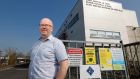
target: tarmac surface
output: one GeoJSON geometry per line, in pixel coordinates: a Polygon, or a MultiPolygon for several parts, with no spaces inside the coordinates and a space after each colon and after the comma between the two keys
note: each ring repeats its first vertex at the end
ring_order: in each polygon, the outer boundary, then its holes
{"type": "Polygon", "coordinates": [[[28,74],[27,76],[28,69],[28,66],[26,65],[21,65],[19,66],[11,67],[1,70],[0,71],[0,79],[29,79],[27,78],[28,74]]]}

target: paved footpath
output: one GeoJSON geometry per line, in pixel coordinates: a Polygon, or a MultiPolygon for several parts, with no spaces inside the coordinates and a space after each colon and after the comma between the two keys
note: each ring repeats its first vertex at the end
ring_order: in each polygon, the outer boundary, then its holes
{"type": "Polygon", "coordinates": [[[27,76],[28,68],[18,67],[11,67],[0,71],[0,79],[27,79],[27,76]]]}

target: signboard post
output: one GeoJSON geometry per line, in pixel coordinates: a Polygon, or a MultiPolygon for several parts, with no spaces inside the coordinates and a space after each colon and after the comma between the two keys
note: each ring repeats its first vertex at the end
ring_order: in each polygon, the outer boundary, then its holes
{"type": "Polygon", "coordinates": [[[69,62],[70,66],[77,67],[81,65],[82,63],[83,52],[81,48],[68,48],[67,50],[69,62]]]}
{"type": "Polygon", "coordinates": [[[85,64],[87,65],[96,64],[96,57],[95,52],[95,48],[91,47],[85,47],[85,64]]]}
{"type": "Polygon", "coordinates": [[[108,48],[99,48],[99,50],[100,62],[101,70],[112,70],[113,69],[112,66],[112,55],[108,48]]]}
{"type": "Polygon", "coordinates": [[[116,70],[125,70],[125,64],[124,59],[123,52],[121,48],[112,48],[110,49],[112,53],[113,62],[112,60],[113,65],[113,69],[116,70]]]}

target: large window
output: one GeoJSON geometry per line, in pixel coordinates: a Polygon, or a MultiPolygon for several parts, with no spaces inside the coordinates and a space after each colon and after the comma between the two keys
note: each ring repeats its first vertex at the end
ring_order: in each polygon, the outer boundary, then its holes
{"type": "Polygon", "coordinates": [[[120,39],[120,32],[107,31],[97,30],[90,29],[90,38],[100,38],[113,39],[120,39]]]}
{"type": "Polygon", "coordinates": [[[79,19],[79,14],[78,12],[70,22],[67,27],[68,27],[68,29],[72,27],[79,19]]]}

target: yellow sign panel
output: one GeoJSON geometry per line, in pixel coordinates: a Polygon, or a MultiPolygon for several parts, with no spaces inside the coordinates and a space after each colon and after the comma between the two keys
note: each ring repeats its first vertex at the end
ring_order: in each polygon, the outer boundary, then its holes
{"type": "Polygon", "coordinates": [[[112,70],[113,69],[112,66],[112,54],[108,48],[99,48],[99,50],[100,62],[101,70],[112,70]]]}
{"type": "Polygon", "coordinates": [[[85,60],[86,60],[85,64],[89,65],[90,64],[96,64],[96,59],[95,52],[95,48],[89,47],[85,47],[85,60]]]}

